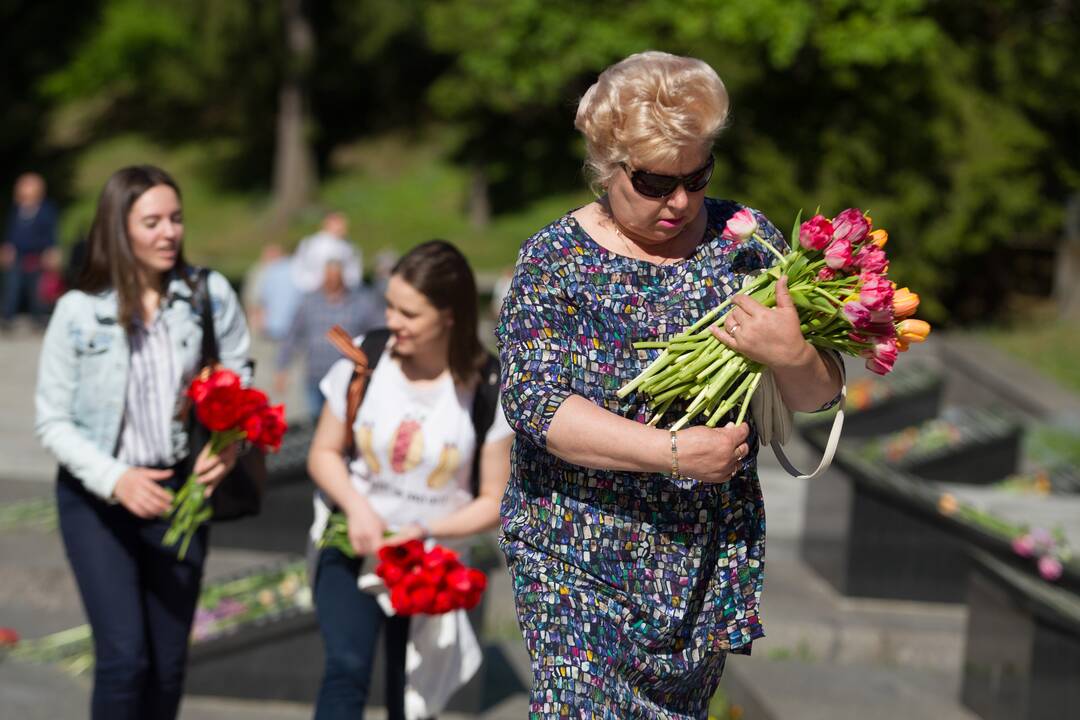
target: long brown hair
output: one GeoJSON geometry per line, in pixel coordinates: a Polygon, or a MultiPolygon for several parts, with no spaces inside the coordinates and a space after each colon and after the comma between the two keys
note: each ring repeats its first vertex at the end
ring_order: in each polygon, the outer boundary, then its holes
{"type": "Polygon", "coordinates": [[[449,364],[451,373],[457,382],[467,384],[477,377],[486,355],[478,337],[478,303],[475,277],[466,259],[454,245],[442,240],[432,240],[414,247],[395,264],[391,274],[399,277],[427,298],[434,307],[440,310],[450,309],[453,319],[449,348],[449,364]]]}
{"type": "MultiPolygon", "coordinates": [[[[134,203],[147,191],[156,186],[164,185],[173,188],[179,200],[181,196],[179,186],[171,176],[160,168],[150,165],[128,166],[115,172],[107,181],[100,195],[94,219],[88,237],[85,263],[75,285],[77,289],[94,294],[115,288],[118,298],[118,322],[129,331],[133,330],[135,318],[141,306],[141,291],[137,261],[132,250],[127,228],[129,214],[134,203]]],[[[183,269],[187,267],[181,242],[177,255],[176,268],[183,269]]]]}

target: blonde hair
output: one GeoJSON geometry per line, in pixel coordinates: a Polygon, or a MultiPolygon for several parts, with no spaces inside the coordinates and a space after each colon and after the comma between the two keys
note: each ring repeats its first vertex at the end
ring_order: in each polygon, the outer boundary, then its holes
{"type": "Polygon", "coordinates": [[[701,60],[657,51],[649,51],[631,55],[604,70],[580,100],[574,125],[584,136],[586,143],[585,169],[592,189],[598,193],[607,187],[621,163],[644,164],[672,162],[686,149],[712,144],[723,128],[728,115],[729,99],[725,86],[713,68],[701,60]]]}

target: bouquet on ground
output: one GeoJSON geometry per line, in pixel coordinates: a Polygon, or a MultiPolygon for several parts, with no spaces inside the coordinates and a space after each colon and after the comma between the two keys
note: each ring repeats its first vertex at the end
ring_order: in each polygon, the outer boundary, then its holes
{"type": "MultiPolygon", "coordinates": [[[[814,347],[864,357],[868,369],[882,376],[891,371],[899,353],[924,340],[930,331],[928,323],[911,318],[919,304],[919,296],[905,288],[898,289],[888,278],[888,259],[884,249],[889,234],[883,229],[873,229],[871,218],[860,209],[849,208],[830,220],[819,214],[802,224],[797,216],[792,233],[792,247],[784,254],[760,237],[757,220],[749,209],[738,210],[727,223],[723,235],[726,239],[746,242],[755,238],[778,259],[773,266],[746,281],[741,291],[766,307],[776,307],[776,281],[786,275],[788,292],[796,308],[803,337],[814,347]]],[[[684,414],[670,429],[677,430],[699,416],[705,416],[707,426],[714,427],[727,414],[738,408],[737,424],[743,420],[766,368],[721,343],[708,328],[724,320],[733,303],[730,299],[713,308],[689,328],[665,341],[635,342],[635,348],[657,348],[663,351],[644,371],[618,391],[621,398],[636,390],[646,394],[653,413],[648,423],[655,426],[675,403],[686,403],[684,414]]]]}
{"type": "MultiPolygon", "coordinates": [[[[486,577],[482,571],[464,565],[455,552],[437,544],[425,550],[425,543],[417,539],[394,545],[386,545],[380,548],[377,555],[379,561],[374,570],[388,590],[391,605],[398,615],[428,614],[437,615],[460,609],[471,609],[477,606],[486,587],[486,577]]],[[[333,513],[317,546],[335,548],[349,557],[357,557],[348,539],[347,519],[342,513],[333,513]]]]}
{"type": "MultiPolygon", "coordinates": [[[[279,450],[287,425],[284,418],[284,405],[271,406],[265,393],[256,389],[242,387],[239,376],[228,369],[204,370],[194,378],[186,394],[193,404],[197,420],[211,431],[208,446],[210,455],[217,455],[232,444],[244,440],[266,453],[279,450]]],[[[207,499],[206,485],[198,482],[198,476],[193,472],[174,496],[171,508],[164,516],[172,520],[162,542],[167,546],[181,545],[177,556],[183,559],[193,536],[200,526],[212,517],[212,509],[207,499]]]]}

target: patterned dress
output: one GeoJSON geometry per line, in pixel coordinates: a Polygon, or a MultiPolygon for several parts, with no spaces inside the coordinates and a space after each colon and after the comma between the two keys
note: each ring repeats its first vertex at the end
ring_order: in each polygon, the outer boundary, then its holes
{"type": "MultiPolygon", "coordinates": [[[[757,436],[751,428],[750,451],[730,484],[708,484],[673,480],[666,475],[589,469],[565,462],[544,450],[550,421],[563,399],[575,393],[616,414],[643,422],[649,417],[641,394],[618,400],[616,390],[643,370],[659,351],[633,349],[634,341],[665,338],[683,329],[739,288],[745,275],[772,264],[774,256],[757,241],[727,241],[720,236],[726,222],[741,206],[734,202],[706,199],[708,222],[705,236],[689,259],[661,266],[614,254],[597,244],[569,213],[525,242],[497,330],[502,358],[504,410],[518,434],[513,451],[511,477],[502,505],[502,544],[513,579],[518,617],[534,666],[531,718],[704,718],[729,652],[749,653],[751,642],[764,634],[757,615],[762,587],[765,528],[762,495],[756,472],[757,436]]],[[[782,235],[757,211],[761,236],[782,251],[787,248],[782,235]]]]}

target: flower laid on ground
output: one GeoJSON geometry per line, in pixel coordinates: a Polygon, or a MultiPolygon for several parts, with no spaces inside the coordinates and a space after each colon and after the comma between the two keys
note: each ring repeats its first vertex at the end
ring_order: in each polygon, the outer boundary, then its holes
{"type": "Polygon", "coordinates": [[[1060,579],[1064,572],[1065,563],[1071,559],[1072,553],[1061,530],[1057,529],[1052,532],[1042,528],[1031,529],[1011,522],[958,500],[952,493],[945,492],[938,496],[937,508],[942,515],[980,528],[1007,541],[1015,554],[1023,558],[1034,560],[1040,576],[1050,582],[1060,579]]]}
{"type": "Polygon", "coordinates": [[[0,627],[0,647],[11,647],[17,645],[20,639],[19,633],[12,628],[6,627],[0,627]]]}
{"type": "Polygon", "coordinates": [[[1068,560],[1071,556],[1071,551],[1067,546],[1063,535],[1060,531],[1052,532],[1042,528],[1036,528],[1015,537],[1012,541],[1012,547],[1014,552],[1021,557],[1035,560],[1040,576],[1049,581],[1055,581],[1061,578],[1064,571],[1063,562],[1068,560]]]}
{"type": "MultiPolygon", "coordinates": [[[[271,452],[279,449],[287,426],[284,417],[284,405],[270,406],[266,394],[256,389],[242,387],[239,375],[227,369],[218,369],[213,371],[205,370],[194,378],[186,394],[193,404],[196,417],[210,432],[209,453],[216,456],[235,442],[245,440],[262,451],[271,452]]],[[[183,559],[192,538],[200,526],[212,517],[212,509],[207,501],[207,487],[198,482],[198,476],[192,473],[174,496],[172,506],[165,516],[172,520],[162,542],[168,546],[180,545],[178,556],[183,559]]]]}
{"type": "MultiPolygon", "coordinates": [[[[391,605],[399,615],[425,614],[434,615],[461,609],[473,609],[479,602],[488,582],[482,571],[464,565],[455,552],[436,544],[426,550],[423,540],[412,540],[402,543],[384,546],[378,550],[378,563],[373,571],[388,589],[391,605]]],[[[356,556],[348,538],[346,517],[340,513],[333,513],[318,544],[319,548],[334,547],[350,558],[356,556]]]]}
{"type": "MultiPolygon", "coordinates": [[[[919,305],[918,295],[905,288],[898,288],[888,279],[888,259],[884,249],[889,235],[882,229],[873,229],[870,217],[859,209],[849,208],[830,220],[819,214],[800,224],[798,217],[792,232],[792,248],[784,255],[758,235],[759,225],[750,209],[736,211],[723,230],[723,238],[743,243],[754,239],[778,258],[775,265],[745,283],[742,292],[768,308],[776,305],[776,281],[786,275],[788,292],[798,312],[803,337],[815,347],[863,357],[868,368],[881,376],[891,371],[899,355],[913,343],[923,342],[931,330],[926,322],[910,318],[919,305]]],[[[618,390],[621,398],[636,390],[647,395],[653,414],[648,423],[655,425],[676,402],[688,402],[683,416],[671,428],[676,431],[701,414],[712,427],[738,407],[736,423],[742,422],[765,368],[721,343],[708,327],[723,320],[732,302],[729,298],[685,330],[667,340],[635,342],[634,347],[662,349],[659,355],[641,374],[618,390]]]]}

